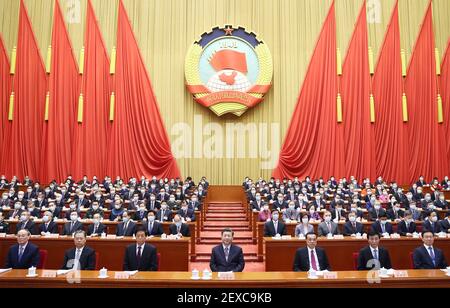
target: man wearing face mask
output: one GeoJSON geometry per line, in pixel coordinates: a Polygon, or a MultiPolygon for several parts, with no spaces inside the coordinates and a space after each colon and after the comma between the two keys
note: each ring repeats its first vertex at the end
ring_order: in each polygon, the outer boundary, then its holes
{"type": "Polygon", "coordinates": [[[150,196],[148,203],[147,208],[149,211],[156,211],[160,209],[161,207],[160,201],[156,200],[156,195],[152,193],[150,196]]]}
{"type": "Polygon", "coordinates": [[[382,215],[386,215],[386,211],[381,207],[381,203],[378,201],[376,201],[374,206],[368,213],[369,221],[377,221],[382,215]]]}
{"type": "Polygon", "coordinates": [[[23,191],[19,191],[17,195],[17,198],[13,201],[16,202],[21,202],[24,207],[27,203],[27,201],[24,196],[25,196],[25,193],[23,191]]]}
{"type": "Polygon", "coordinates": [[[404,219],[398,223],[398,230],[397,232],[402,236],[412,237],[413,233],[417,231],[416,229],[416,225],[412,217],[412,214],[410,210],[407,210],[404,215],[404,219]]]}
{"type": "Polygon", "coordinates": [[[145,205],[142,201],[139,205],[139,206],[138,210],[134,213],[133,220],[138,221],[142,221],[146,219],[147,219],[148,212],[146,207],[145,206],[145,205]]]}
{"type": "Polygon", "coordinates": [[[191,197],[191,201],[188,203],[188,207],[194,210],[201,210],[201,205],[199,201],[198,202],[198,197],[196,195],[192,195],[191,197]]]}
{"type": "Polygon", "coordinates": [[[413,193],[409,192],[406,195],[406,199],[404,199],[403,204],[406,209],[409,209],[411,203],[417,204],[416,203],[416,202],[413,197],[413,193]]]}
{"type": "Polygon", "coordinates": [[[143,222],[143,226],[145,229],[147,236],[160,236],[164,233],[163,228],[161,223],[155,220],[155,212],[151,210],[148,214],[147,220],[143,222]]]}
{"type": "Polygon", "coordinates": [[[344,233],[343,231],[344,236],[356,236],[357,233],[363,234],[364,232],[364,227],[362,223],[358,222],[357,221],[356,213],[352,211],[348,215],[348,220],[344,225],[344,233]]]}
{"type": "Polygon", "coordinates": [[[72,203],[69,204],[69,208],[70,209],[66,210],[64,217],[65,219],[70,220],[70,218],[71,212],[75,211],[79,216],[80,214],[80,210],[78,209],[77,211],[77,207],[76,204],[72,202],[72,203]]]}
{"type": "Polygon", "coordinates": [[[441,224],[441,231],[444,232],[450,233],[450,212],[449,210],[446,214],[446,218],[440,222],[441,224]]]}
{"type": "Polygon", "coordinates": [[[161,209],[157,212],[156,216],[156,220],[162,222],[167,222],[172,220],[172,211],[169,210],[166,202],[162,202],[161,205],[161,209]]]}
{"type": "Polygon", "coordinates": [[[287,207],[287,203],[284,199],[284,195],[280,192],[277,197],[277,199],[272,205],[273,209],[277,209],[280,212],[287,207]]]}
{"type": "MultiPolygon", "coordinates": [[[[415,194],[413,194],[413,198],[418,202],[422,202],[425,197],[424,193],[423,195],[423,191],[422,187],[417,187],[417,193],[415,194]]],[[[431,196],[430,194],[430,198],[431,200],[431,196]]]]}
{"type": "Polygon", "coordinates": [[[61,235],[66,235],[70,236],[76,232],[76,231],[83,230],[83,225],[78,219],[78,213],[75,211],[74,211],[70,213],[70,221],[66,223],[65,224],[63,228],[63,234],[61,235]]]}
{"type": "Polygon", "coordinates": [[[379,220],[375,222],[371,225],[371,231],[376,232],[380,234],[387,234],[391,235],[393,232],[392,224],[389,221],[388,223],[388,218],[386,214],[382,214],[384,215],[380,215],[379,220]]]}
{"type": "MultiPolygon", "coordinates": [[[[128,206],[128,210],[131,211],[135,211],[139,209],[139,205],[140,203],[139,198],[139,194],[135,192],[132,197],[129,201],[128,206]]],[[[125,202],[127,202],[126,200],[125,202]]]]}
{"type": "Polygon", "coordinates": [[[93,201],[91,206],[87,212],[86,213],[85,218],[89,219],[93,219],[95,214],[99,214],[102,219],[104,217],[104,213],[102,209],[100,207],[98,201],[94,200],[96,201],[93,201]]]}
{"type": "Polygon", "coordinates": [[[412,219],[415,221],[422,220],[422,214],[420,210],[418,209],[415,201],[412,201],[409,206],[409,211],[411,211],[412,215],[412,219]]]}
{"type": "Polygon", "coordinates": [[[250,201],[251,207],[254,212],[258,212],[262,210],[262,209],[265,204],[264,200],[263,202],[260,193],[256,193],[255,199],[254,201],[250,201]]]}
{"type": "Polygon", "coordinates": [[[9,234],[9,225],[5,220],[5,218],[4,213],[0,211],[0,233],[4,233],[9,234]]]}
{"type": "Polygon", "coordinates": [[[32,235],[36,235],[38,234],[37,229],[35,223],[31,220],[30,219],[30,213],[27,211],[23,211],[20,216],[20,220],[16,227],[16,230],[28,230],[32,235]]]}
{"type": "Polygon", "coordinates": [[[181,217],[179,215],[175,215],[174,219],[173,220],[173,225],[172,223],[169,227],[169,230],[170,234],[175,235],[177,235],[185,237],[190,237],[190,232],[188,224],[182,223],[181,217]]]}
{"type": "Polygon", "coordinates": [[[360,222],[363,218],[363,214],[364,215],[362,211],[361,211],[356,203],[352,203],[350,208],[350,212],[351,212],[355,213],[356,219],[356,220],[360,222]]]}
{"type": "Polygon", "coordinates": [[[47,201],[44,196],[44,193],[39,193],[37,198],[38,199],[34,201],[35,207],[40,209],[41,208],[46,207],[47,205],[47,201]]]}
{"type": "Polygon", "coordinates": [[[27,210],[30,214],[31,217],[37,218],[41,216],[40,213],[40,209],[35,208],[35,204],[32,202],[28,202],[27,206],[27,210]]]}
{"type": "Polygon", "coordinates": [[[59,234],[58,225],[53,220],[53,214],[49,211],[45,211],[44,215],[42,218],[42,224],[40,224],[39,228],[39,232],[43,237],[47,234],[59,234]]]}
{"type": "Polygon", "coordinates": [[[8,219],[19,219],[20,216],[23,211],[22,208],[22,204],[19,202],[18,202],[14,204],[14,210],[11,210],[8,214],[8,219]]]}
{"type": "Polygon", "coordinates": [[[179,209],[177,213],[184,221],[188,222],[195,221],[195,212],[191,209],[189,209],[186,202],[184,201],[182,201],[181,209],[180,210],[179,209]]]}
{"type": "Polygon", "coordinates": [[[396,202],[394,202],[393,207],[387,211],[387,213],[388,219],[389,219],[396,222],[400,222],[401,220],[404,216],[404,211],[400,208],[400,204],[399,204],[396,202]]]}
{"type": "Polygon", "coordinates": [[[122,221],[117,225],[116,234],[116,236],[134,236],[132,235],[136,233],[136,223],[131,220],[129,215],[127,211],[124,211],[121,218],[122,221]]]}
{"type": "Polygon", "coordinates": [[[345,209],[343,209],[343,202],[340,202],[336,204],[334,209],[331,211],[332,215],[332,220],[337,223],[341,222],[345,222],[346,220],[347,213],[345,209]]]}
{"type": "Polygon", "coordinates": [[[438,222],[438,216],[436,212],[435,211],[431,211],[428,215],[428,219],[423,223],[422,227],[423,231],[429,231],[434,233],[435,234],[441,232],[442,228],[441,229],[441,224],[442,223],[438,222]]]}
{"type": "Polygon", "coordinates": [[[115,202],[114,207],[111,212],[110,215],[109,220],[112,221],[118,221],[120,217],[124,212],[125,211],[123,207],[122,206],[122,202],[120,199],[116,199],[115,202]]]}
{"type": "Polygon", "coordinates": [[[284,223],[279,220],[279,213],[277,210],[273,210],[272,213],[272,219],[264,224],[264,236],[267,237],[273,237],[277,235],[286,235],[286,227],[284,223]]]}
{"type": "Polygon", "coordinates": [[[177,211],[179,208],[179,202],[175,200],[177,199],[175,197],[172,193],[169,197],[169,201],[167,203],[168,206],[171,211],[177,211]]]}
{"type": "Polygon", "coordinates": [[[101,214],[96,213],[93,217],[92,224],[89,225],[87,231],[87,235],[90,236],[98,236],[102,234],[103,233],[107,234],[107,228],[102,222],[101,224],[102,217],[99,215],[101,214]]]}
{"type": "Polygon", "coordinates": [[[288,202],[288,207],[284,213],[283,211],[283,221],[287,223],[288,222],[295,221],[295,222],[299,220],[300,214],[300,210],[297,210],[295,207],[295,203],[293,200],[288,202]]]}
{"type": "Polygon", "coordinates": [[[319,224],[318,227],[318,233],[319,237],[322,236],[327,236],[328,234],[335,235],[340,234],[338,226],[339,225],[332,221],[332,216],[331,212],[327,211],[326,211],[323,216],[324,217],[324,221],[319,224]]]}
{"type": "Polygon", "coordinates": [[[440,193],[438,198],[437,199],[434,203],[435,207],[442,210],[445,210],[449,208],[449,204],[448,203],[445,199],[445,195],[442,193],[440,193]]]}
{"type": "Polygon", "coordinates": [[[317,193],[316,195],[315,193],[314,201],[313,203],[316,209],[326,208],[326,203],[323,199],[319,193],[317,193]]]}

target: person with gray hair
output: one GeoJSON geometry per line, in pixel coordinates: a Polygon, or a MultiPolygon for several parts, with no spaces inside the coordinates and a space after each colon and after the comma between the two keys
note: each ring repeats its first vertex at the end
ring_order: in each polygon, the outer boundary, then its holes
{"type": "Polygon", "coordinates": [[[74,233],[74,238],[75,248],[70,249],[65,252],[63,265],[62,269],[66,270],[70,269],[79,270],[95,270],[96,264],[96,255],[94,250],[86,245],[86,235],[85,231],[79,230],[74,233]]]}
{"type": "Polygon", "coordinates": [[[53,220],[53,216],[52,212],[48,211],[47,210],[42,218],[42,223],[39,227],[39,233],[42,235],[49,234],[47,233],[54,234],[59,234],[57,222],[56,224],[53,220]]]}
{"type": "Polygon", "coordinates": [[[39,248],[35,245],[29,242],[30,237],[31,235],[30,231],[26,229],[22,229],[17,232],[17,244],[11,246],[8,252],[5,268],[20,269],[27,269],[31,267],[37,267],[40,259],[39,248]]]}

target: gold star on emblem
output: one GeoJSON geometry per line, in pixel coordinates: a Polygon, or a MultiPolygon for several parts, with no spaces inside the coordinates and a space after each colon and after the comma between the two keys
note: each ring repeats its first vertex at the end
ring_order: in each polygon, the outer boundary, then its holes
{"type": "Polygon", "coordinates": [[[225,31],[225,35],[230,36],[232,36],[232,33],[234,30],[232,27],[228,26],[223,30],[225,31]]]}

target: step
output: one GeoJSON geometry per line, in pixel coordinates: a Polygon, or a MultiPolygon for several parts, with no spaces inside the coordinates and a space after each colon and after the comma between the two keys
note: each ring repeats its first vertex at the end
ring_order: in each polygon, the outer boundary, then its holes
{"type": "MultiPolygon", "coordinates": [[[[226,227],[224,226],[210,226],[208,227],[204,227],[202,231],[221,231],[226,227]]],[[[246,226],[234,226],[232,227],[231,227],[233,231],[249,231],[250,229],[250,227],[246,226]]]]}
{"type": "Polygon", "coordinates": [[[212,214],[227,213],[231,213],[236,214],[238,213],[245,214],[246,211],[243,209],[235,210],[231,211],[228,209],[208,209],[207,214],[212,214]]]}
{"type": "Polygon", "coordinates": [[[210,210],[223,210],[221,211],[225,210],[230,212],[237,211],[245,210],[245,207],[240,206],[238,207],[208,207],[207,209],[208,213],[210,210]]]}
{"type": "MultiPolygon", "coordinates": [[[[217,244],[221,242],[221,238],[212,239],[212,238],[210,239],[201,239],[200,241],[200,245],[206,244],[207,245],[217,244]]],[[[238,239],[234,238],[233,241],[234,244],[239,244],[237,245],[246,244],[253,244],[253,239],[238,239]]]]}
{"type": "Polygon", "coordinates": [[[247,218],[245,217],[215,217],[211,218],[207,218],[207,222],[224,221],[235,221],[248,222],[247,218]]]}
{"type": "Polygon", "coordinates": [[[235,217],[239,218],[242,217],[242,213],[229,212],[227,213],[209,213],[209,211],[206,215],[206,219],[212,218],[215,217],[235,217]]]}
{"type": "Polygon", "coordinates": [[[249,225],[250,224],[246,221],[205,221],[203,225],[205,227],[212,227],[221,226],[226,227],[239,226],[243,227],[242,226],[248,227],[249,225]]]}
{"type": "MultiPolygon", "coordinates": [[[[200,235],[201,240],[202,239],[217,238],[221,238],[221,231],[202,231],[200,235]]],[[[243,238],[252,238],[253,234],[251,231],[236,231],[238,232],[234,232],[234,239],[243,238]]]]}

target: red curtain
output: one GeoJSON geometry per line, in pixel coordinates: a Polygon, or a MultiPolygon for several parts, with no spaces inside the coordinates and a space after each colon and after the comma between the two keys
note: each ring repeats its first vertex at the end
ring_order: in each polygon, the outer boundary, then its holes
{"type": "Polygon", "coordinates": [[[23,1],[20,2],[19,25],[16,64],[16,73],[14,77],[14,86],[15,96],[13,120],[6,124],[2,149],[1,173],[10,178],[15,175],[21,178],[27,175],[35,179],[39,178],[38,175],[38,170],[40,166],[40,159],[42,136],[47,80],[43,63],[27,12],[23,1]]]}
{"type": "Polygon", "coordinates": [[[136,176],[179,177],[179,170],[171,151],[169,140],[163,123],[149,77],[147,72],[122,1],[119,1],[119,9],[117,43],[117,59],[115,80],[116,84],[116,95],[115,118],[113,122],[108,153],[108,159],[107,174],[114,177],[118,175],[126,178],[136,176]]]}
{"type": "Polygon", "coordinates": [[[73,176],[78,179],[85,175],[91,177],[95,175],[102,179],[106,174],[107,148],[110,127],[109,118],[109,94],[110,90],[109,59],[95,15],[92,5],[90,0],[88,0],[87,11],[85,46],[85,53],[84,74],[82,77],[82,92],[84,96],[84,103],[83,122],[77,125],[75,132],[75,139],[74,148],[76,149],[73,153],[72,164],[73,176]]]}
{"type": "Polygon", "coordinates": [[[387,181],[391,181],[395,180],[400,183],[409,183],[408,161],[404,158],[409,154],[406,150],[407,139],[405,123],[403,125],[402,106],[402,65],[401,61],[399,24],[398,15],[398,3],[396,1],[380,53],[373,81],[373,92],[375,100],[376,119],[375,126],[376,164],[376,172],[377,176],[381,176],[387,181]]]}
{"type": "MultiPolygon", "coordinates": [[[[447,162],[450,162],[450,137],[449,139],[450,133],[450,39],[448,44],[442,64],[440,86],[443,103],[444,121],[444,127],[445,129],[444,134],[446,142],[447,150],[447,162]]],[[[450,169],[447,169],[447,173],[450,174],[450,169]]]]}
{"type": "Polygon", "coordinates": [[[49,116],[48,120],[44,127],[42,150],[42,166],[40,180],[44,182],[48,182],[54,179],[61,181],[71,173],[71,166],[74,136],[74,131],[76,123],[76,115],[79,93],[80,93],[78,67],[73,55],[71,43],[66,28],[63,16],[59,5],[59,1],[55,1],[54,18],[52,38],[52,53],[51,70],[49,84],[50,95],[49,116]]]}
{"type": "Polygon", "coordinates": [[[334,0],[324,23],[311,60],[285,140],[280,153],[278,165],[272,175],[277,178],[303,176],[341,176],[343,172],[344,165],[342,127],[337,122],[336,104],[337,90],[336,53],[336,36],[335,9],[334,0]]]}
{"type": "Polygon", "coordinates": [[[445,140],[449,138],[444,131],[444,125],[438,124],[437,109],[437,96],[435,60],[435,47],[433,31],[432,14],[432,3],[430,1],[412,56],[407,75],[405,87],[408,99],[408,106],[409,116],[408,131],[409,141],[407,149],[410,155],[409,166],[410,177],[408,181],[413,182],[422,174],[426,181],[430,181],[434,176],[441,178],[447,173],[448,169],[447,153],[446,149],[445,140]]]}
{"type": "MultiPolygon", "coordinates": [[[[8,115],[9,99],[11,92],[11,88],[10,65],[8,55],[3,40],[2,36],[0,34],[0,144],[4,145],[3,141],[4,133],[8,120],[8,115]]],[[[0,161],[2,161],[1,152],[0,150],[0,161]]]]}
{"type": "Polygon", "coordinates": [[[375,179],[375,163],[376,159],[374,143],[375,141],[373,127],[370,121],[370,106],[369,102],[370,92],[370,78],[368,56],[368,46],[366,12],[366,5],[364,0],[350,43],[346,58],[343,65],[342,88],[342,94],[345,159],[345,173],[348,177],[352,175],[359,179],[367,177],[375,179]]]}

